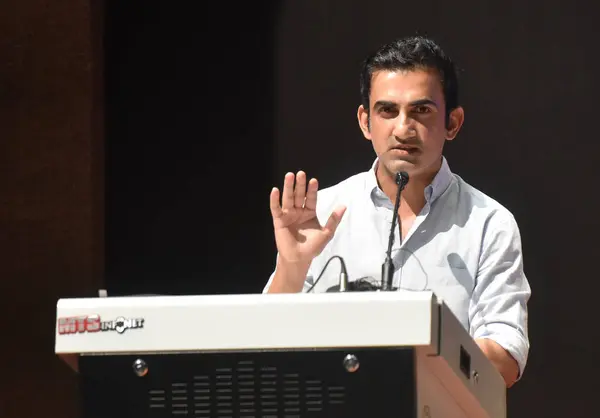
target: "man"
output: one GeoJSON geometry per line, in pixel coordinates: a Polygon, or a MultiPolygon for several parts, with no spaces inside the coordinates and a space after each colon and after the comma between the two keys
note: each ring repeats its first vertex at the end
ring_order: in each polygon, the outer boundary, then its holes
{"type": "Polygon", "coordinates": [[[410,178],[402,193],[398,212],[399,224],[393,249],[394,288],[415,290],[432,290],[444,300],[490,360],[498,368],[509,388],[522,374],[528,357],[527,306],[531,291],[523,270],[520,232],[513,215],[504,207],[451,172],[443,153],[443,145],[456,137],[464,121],[464,109],[458,104],[458,82],[453,62],[432,39],[412,37],[386,44],[365,61],[361,76],[362,103],[358,109],[358,123],[365,138],[371,141],[377,157],[371,169],[353,176],[331,187],[318,191],[317,179],[308,180],[304,172],[286,174],[282,194],[276,187],[271,191],[270,204],[278,253],[276,267],[263,291],[271,293],[311,291],[326,291],[338,285],[339,269],[325,264],[335,255],[343,257],[350,281],[367,276],[379,280],[385,255],[397,188],[396,173],[404,170],[410,178]]]}

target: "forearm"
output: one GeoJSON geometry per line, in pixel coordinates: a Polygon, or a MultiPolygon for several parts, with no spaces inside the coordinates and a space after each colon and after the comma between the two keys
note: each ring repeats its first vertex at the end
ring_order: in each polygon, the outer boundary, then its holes
{"type": "Polygon", "coordinates": [[[268,293],[298,293],[302,290],[310,265],[305,263],[287,263],[281,260],[278,260],[274,276],[271,284],[268,290],[268,293]]]}
{"type": "Polygon", "coordinates": [[[518,377],[519,371],[519,367],[517,362],[501,345],[489,338],[480,338],[475,340],[478,345],[490,361],[498,370],[504,379],[507,387],[509,388],[514,384],[518,377]]]}

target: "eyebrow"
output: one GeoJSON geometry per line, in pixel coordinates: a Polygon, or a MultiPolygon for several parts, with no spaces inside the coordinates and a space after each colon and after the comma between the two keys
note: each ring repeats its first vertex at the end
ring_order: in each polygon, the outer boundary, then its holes
{"type": "MultiPolygon", "coordinates": [[[[409,105],[410,106],[433,105],[437,110],[438,106],[433,100],[424,98],[426,99],[421,99],[410,102],[409,105]]],[[[377,101],[374,105],[374,109],[379,109],[383,107],[396,107],[397,105],[395,102],[383,100],[379,100],[381,101],[377,101]]]]}

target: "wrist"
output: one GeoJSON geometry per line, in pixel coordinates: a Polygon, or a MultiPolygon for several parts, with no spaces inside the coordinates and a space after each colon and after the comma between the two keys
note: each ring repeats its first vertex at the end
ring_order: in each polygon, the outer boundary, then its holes
{"type": "Polygon", "coordinates": [[[269,289],[269,293],[296,293],[301,292],[310,266],[310,262],[289,262],[281,258],[278,258],[274,277],[269,289]]]}

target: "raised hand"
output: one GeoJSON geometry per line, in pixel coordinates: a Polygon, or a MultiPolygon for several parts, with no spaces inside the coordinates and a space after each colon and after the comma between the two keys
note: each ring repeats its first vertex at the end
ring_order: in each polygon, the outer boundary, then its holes
{"type": "Polygon", "coordinates": [[[316,211],[318,184],[317,180],[313,178],[307,183],[307,177],[303,171],[299,171],[295,177],[293,173],[287,173],[284,179],[283,191],[280,205],[280,193],[277,188],[273,188],[270,195],[270,208],[273,219],[274,231],[279,257],[284,262],[290,264],[299,264],[308,265],[324,248],[334,235],[335,231],[341,220],[346,208],[342,207],[337,208],[332,212],[324,227],[318,221],[316,211]]]}

